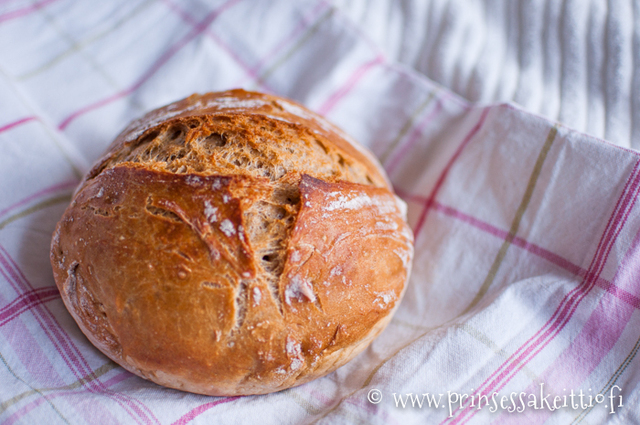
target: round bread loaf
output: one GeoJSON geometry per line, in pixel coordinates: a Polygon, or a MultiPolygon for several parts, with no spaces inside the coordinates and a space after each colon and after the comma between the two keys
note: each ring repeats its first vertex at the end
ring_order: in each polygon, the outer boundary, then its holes
{"type": "Polygon", "coordinates": [[[85,335],[102,352],[129,371],[164,386],[209,395],[263,394],[298,385],[329,373],[362,351],[384,328],[401,299],[408,276],[413,252],[413,236],[405,221],[405,205],[393,193],[381,167],[370,154],[321,117],[288,100],[264,94],[236,90],[194,96],[158,109],[129,125],[82,181],[55,231],[50,251],[55,280],[66,306],[85,335]]]}

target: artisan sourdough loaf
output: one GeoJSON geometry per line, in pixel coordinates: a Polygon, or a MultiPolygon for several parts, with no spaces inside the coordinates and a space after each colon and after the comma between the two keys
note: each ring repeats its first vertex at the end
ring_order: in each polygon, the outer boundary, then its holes
{"type": "Polygon", "coordinates": [[[413,236],[405,221],[404,205],[393,193],[382,169],[370,154],[321,117],[288,100],[264,94],[237,90],[193,96],[151,112],[125,129],[81,183],[55,231],[51,247],[51,264],[64,303],[89,340],[111,359],[137,375],[169,387],[209,395],[263,394],[298,385],[333,371],[359,353],[382,331],[402,298],[413,253],[413,236]]]}

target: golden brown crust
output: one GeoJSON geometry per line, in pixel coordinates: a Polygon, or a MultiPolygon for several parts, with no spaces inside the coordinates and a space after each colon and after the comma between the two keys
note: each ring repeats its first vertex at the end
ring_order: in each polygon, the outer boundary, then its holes
{"type": "Polygon", "coordinates": [[[387,324],[403,293],[412,257],[412,234],[404,220],[403,205],[390,190],[378,166],[342,139],[310,111],[302,110],[300,120],[278,106],[288,101],[271,96],[234,91],[189,98],[154,113],[123,132],[85,179],[57,227],[52,243],[51,258],[55,279],[67,308],[92,343],[124,368],[160,384],[189,391],[213,395],[262,394],[298,385],[334,370],[360,352],[387,324]],[[219,107],[228,98],[251,100],[240,108],[219,107]],[[168,120],[157,121],[168,111],[182,111],[168,120]]]}
{"type": "MultiPolygon", "coordinates": [[[[318,144],[312,148],[325,150],[336,168],[348,169],[354,167],[339,177],[353,182],[354,174],[364,175],[368,182],[377,186],[392,189],[384,171],[372,154],[340,130],[321,117],[291,100],[265,94],[236,89],[224,92],[210,93],[192,96],[150,112],[140,119],[134,121],[119,135],[96,165],[85,177],[91,178],[111,163],[121,161],[125,155],[169,127],[178,128],[182,125],[195,140],[200,133],[216,131],[220,134],[229,129],[233,132],[240,130],[240,138],[258,139],[262,130],[267,130],[266,125],[274,128],[271,139],[304,141],[308,144],[318,144]]],[[[321,156],[316,156],[315,161],[319,160],[321,156]]],[[[260,140],[257,145],[265,144],[260,140]]],[[[298,151],[295,156],[301,156],[298,151]]],[[[267,158],[268,162],[274,158],[267,158]]]]}

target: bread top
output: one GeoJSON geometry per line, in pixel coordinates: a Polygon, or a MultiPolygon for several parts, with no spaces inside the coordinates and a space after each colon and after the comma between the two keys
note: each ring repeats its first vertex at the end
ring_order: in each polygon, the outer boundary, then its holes
{"type": "Polygon", "coordinates": [[[166,386],[211,395],[260,394],[298,385],[335,369],[363,349],[383,328],[402,296],[412,257],[412,234],[404,219],[403,203],[389,190],[384,173],[357,148],[342,148],[346,142],[333,142],[339,134],[307,110],[299,120],[286,110],[273,105],[287,101],[261,94],[234,91],[189,98],[151,114],[124,131],[82,183],[53,235],[51,258],[55,279],[67,307],[91,342],[128,370],[166,386]],[[166,119],[167,110],[177,113],[166,119]]]}
{"type": "Polygon", "coordinates": [[[102,170],[120,162],[129,161],[151,163],[172,172],[183,173],[227,173],[268,177],[272,180],[281,178],[288,169],[334,181],[349,181],[392,189],[383,169],[372,154],[343,132],[318,115],[290,100],[261,93],[236,90],[192,96],[153,111],[134,121],[119,135],[95,167],[85,176],[90,179],[102,170]],[[187,142],[189,149],[182,149],[187,142]],[[217,149],[228,145],[227,149],[217,149]]]}

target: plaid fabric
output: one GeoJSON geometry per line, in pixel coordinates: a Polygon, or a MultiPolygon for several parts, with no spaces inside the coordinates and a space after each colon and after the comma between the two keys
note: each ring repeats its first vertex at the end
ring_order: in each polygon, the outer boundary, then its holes
{"type": "Polygon", "coordinates": [[[472,105],[405,67],[390,62],[355,26],[327,2],[320,0],[257,2],[238,0],[208,2],[168,0],[119,0],[107,2],[59,0],[0,0],[0,289],[0,421],[5,424],[342,423],[408,424],[413,423],[627,423],[640,421],[640,374],[636,355],[640,346],[640,209],[640,155],[527,113],[512,104],[472,105]],[[416,235],[416,253],[412,278],[403,303],[384,334],[354,361],[324,378],[274,395],[244,397],[206,397],[163,388],[130,374],[106,358],[87,341],[64,308],[52,278],[48,252],[52,232],[80,177],[127,123],[144,112],[193,93],[234,88],[259,89],[296,99],[326,116],[373,150],[389,173],[398,193],[409,203],[409,218],[416,235]],[[554,396],[565,400],[571,392],[585,395],[587,407],[552,409],[554,396]],[[492,409],[491,394],[525,396],[525,402],[492,409]],[[597,393],[603,394],[604,402],[592,402],[597,393]],[[527,405],[531,395],[537,398],[537,406],[527,405]],[[440,404],[426,405],[432,395],[440,404]],[[483,394],[490,404],[480,408],[483,394]]]}

